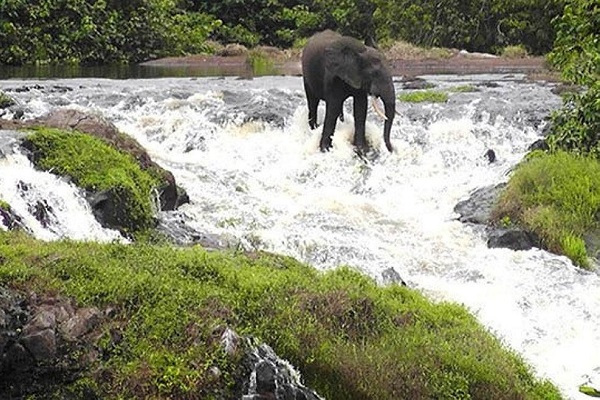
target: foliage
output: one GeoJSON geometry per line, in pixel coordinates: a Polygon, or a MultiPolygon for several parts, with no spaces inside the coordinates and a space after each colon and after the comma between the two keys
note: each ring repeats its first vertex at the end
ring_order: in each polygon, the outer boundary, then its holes
{"type": "Polygon", "coordinates": [[[15,102],[11,97],[4,93],[5,92],[0,91],[0,109],[7,108],[15,104],[15,102]]]}
{"type": "Polygon", "coordinates": [[[583,93],[566,96],[562,109],[552,115],[552,130],[548,142],[553,149],[565,149],[581,153],[590,153],[596,156],[600,156],[600,145],[598,141],[600,137],[600,38],[597,34],[600,30],[600,10],[594,0],[571,0],[565,8],[563,16],[557,19],[556,23],[558,32],[555,47],[548,58],[554,65],[560,69],[564,79],[579,85],[584,85],[588,89],[583,93]]]}
{"type": "Polygon", "coordinates": [[[433,47],[431,48],[420,47],[401,40],[397,40],[393,41],[385,41],[381,43],[381,47],[384,51],[387,57],[391,59],[401,59],[405,60],[418,59],[444,59],[452,57],[454,53],[449,49],[433,47]]]}
{"type": "Polygon", "coordinates": [[[154,227],[153,208],[151,197],[152,191],[160,182],[148,172],[141,170],[137,162],[129,155],[121,153],[100,140],[89,135],[77,132],[68,132],[55,129],[39,129],[26,138],[27,146],[33,148],[34,162],[38,167],[60,175],[70,177],[74,183],[85,189],[95,191],[114,190],[122,200],[127,221],[123,221],[125,231],[129,233],[154,227]]]}
{"type": "Polygon", "coordinates": [[[550,50],[554,39],[554,32],[549,21],[561,13],[565,0],[496,0],[487,2],[475,1],[443,0],[432,1],[422,0],[404,0],[396,1],[374,0],[377,6],[374,16],[378,38],[401,38],[417,45],[462,48],[471,51],[493,52],[508,45],[523,44],[531,54],[542,54],[550,50]]]}
{"type": "Polygon", "coordinates": [[[511,45],[513,46],[508,46],[503,48],[501,52],[501,56],[507,58],[513,59],[520,58],[526,58],[528,55],[527,51],[524,46],[520,45],[511,45]]]}
{"type": "Polygon", "coordinates": [[[585,245],[582,238],[585,233],[598,227],[600,212],[600,162],[593,157],[581,156],[561,151],[550,154],[536,153],[516,169],[500,199],[493,213],[495,220],[499,221],[506,217],[524,227],[538,234],[546,248],[554,252],[567,255],[575,263],[583,267],[589,267],[585,250],[585,245]]]}
{"type": "Polygon", "coordinates": [[[1,199],[0,200],[0,209],[7,211],[10,211],[11,209],[10,204],[5,201],[1,199]]]}
{"type": "Polygon", "coordinates": [[[383,287],[348,267],[321,273],[290,258],[264,253],[209,252],[199,247],[179,249],[165,246],[106,244],[74,242],[40,242],[18,233],[0,233],[0,283],[40,293],[47,291],[74,297],[80,305],[115,308],[116,315],[98,328],[98,350],[101,355],[93,369],[99,398],[240,398],[233,384],[238,373],[236,357],[227,357],[220,344],[219,333],[226,327],[266,342],[301,370],[306,383],[328,399],[405,399],[427,398],[560,399],[560,394],[549,383],[536,381],[520,358],[507,351],[460,306],[446,303],[432,303],[417,292],[397,285],[383,287]],[[216,366],[222,374],[216,379],[211,372],[216,366]],[[111,339],[116,331],[122,339],[118,343],[111,339]]]}
{"type": "Polygon", "coordinates": [[[189,12],[179,9],[177,0],[137,0],[132,2],[80,0],[4,0],[0,5],[0,63],[13,64],[64,62],[91,64],[104,64],[114,62],[135,62],[166,55],[176,55],[203,50],[205,40],[219,24],[216,19],[205,14],[189,12]]]}
{"type": "Polygon", "coordinates": [[[432,103],[446,102],[448,99],[448,94],[442,91],[432,90],[421,90],[417,91],[402,93],[397,96],[400,101],[416,103],[425,102],[434,102],[432,103]]]}

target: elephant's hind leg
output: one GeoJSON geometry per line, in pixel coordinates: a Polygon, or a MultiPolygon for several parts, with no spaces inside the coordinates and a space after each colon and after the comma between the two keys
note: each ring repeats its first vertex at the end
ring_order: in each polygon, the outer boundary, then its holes
{"type": "Polygon", "coordinates": [[[319,102],[319,98],[313,95],[305,83],[305,90],[307,98],[308,108],[308,120],[310,128],[314,129],[318,126],[317,121],[317,111],[319,102]]]}

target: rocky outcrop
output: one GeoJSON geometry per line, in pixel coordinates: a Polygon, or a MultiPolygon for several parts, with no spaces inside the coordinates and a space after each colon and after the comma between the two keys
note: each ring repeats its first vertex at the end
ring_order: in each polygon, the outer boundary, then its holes
{"type": "Polygon", "coordinates": [[[48,296],[40,297],[32,293],[24,295],[12,290],[0,287],[0,376],[0,399],[21,398],[31,394],[47,394],[51,389],[72,381],[80,374],[95,357],[95,352],[92,339],[95,335],[95,330],[106,316],[97,308],[78,308],[70,301],[64,298],[48,296]]]}
{"type": "Polygon", "coordinates": [[[505,227],[499,226],[492,221],[491,216],[494,205],[506,184],[501,182],[501,184],[484,187],[476,190],[465,200],[461,201],[455,206],[454,211],[459,215],[458,220],[465,223],[485,226],[486,233],[488,238],[487,243],[488,247],[493,248],[507,248],[515,250],[527,250],[533,247],[541,247],[540,239],[535,234],[516,227],[505,227]]]}

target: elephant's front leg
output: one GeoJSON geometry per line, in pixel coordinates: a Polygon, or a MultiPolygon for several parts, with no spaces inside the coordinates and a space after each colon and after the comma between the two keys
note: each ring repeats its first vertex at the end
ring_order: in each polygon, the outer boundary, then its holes
{"type": "Polygon", "coordinates": [[[337,98],[331,98],[326,101],[326,112],[324,124],[320,144],[320,149],[324,152],[329,150],[332,146],[332,138],[336,125],[337,119],[342,111],[343,99],[337,98]]]}
{"type": "Polygon", "coordinates": [[[359,151],[367,151],[367,146],[365,134],[365,129],[367,109],[367,95],[360,94],[355,96],[354,97],[354,105],[353,103],[354,112],[355,126],[354,139],[353,143],[359,151]]]}

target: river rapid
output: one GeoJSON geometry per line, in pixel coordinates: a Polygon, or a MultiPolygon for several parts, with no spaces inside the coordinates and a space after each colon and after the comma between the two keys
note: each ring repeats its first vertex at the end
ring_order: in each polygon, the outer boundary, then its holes
{"type": "MultiPolygon", "coordinates": [[[[346,101],[346,120],[338,124],[331,153],[318,152],[320,129],[309,130],[302,81],[299,77],[263,77],[250,80],[211,78],[14,80],[0,81],[0,88],[16,99],[28,118],[39,116],[54,108],[69,107],[101,115],[138,140],[158,163],[171,171],[192,200],[177,211],[159,214],[163,225],[178,230],[183,241],[190,231],[230,245],[289,254],[322,270],[350,264],[382,283],[382,272],[393,267],[410,287],[417,288],[432,299],[462,303],[497,337],[521,354],[534,368],[538,376],[552,380],[570,400],[587,398],[578,392],[579,384],[600,384],[600,275],[575,268],[568,259],[537,249],[522,251],[487,248],[483,228],[458,222],[453,207],[477,188],[506,181],[512,168],[521,160],[530,144],[540,137],[548,114],[561,105],[560,98],[551,93],[552,84],[527,82],[517,75],[439,76],[424,76],[440,90],[467,84],[478,90],[473,92],[450,92],[448,103],[420,105],[399,102],[391,140],[396,152],[389,154],[382,143],[382,121],[370,110],[366,133],[375,151],[365,159],[357,158],[351,145],[352,129],[351,100],[346,101]],[[498,158],[491,164],[484,155],[490,148],[498,158]]],[[[5,143],[0,165],[0,198],[10,203],[36,237],[46,240],[61,238],[107,241],[118,239],[118,234],[101,228],[94,220],[80,193],[68,182],[32,169],[25,157],[5,143]],[[55,215],[48,226],[41,226],[32,215],[32,203],[46,201],[55,215]]],[[[400,77],[395,84],[398,93],[404,91],[400,77]]],[[[321,103],[319,118],[322,122],[325,107],[321,103]]]]}

